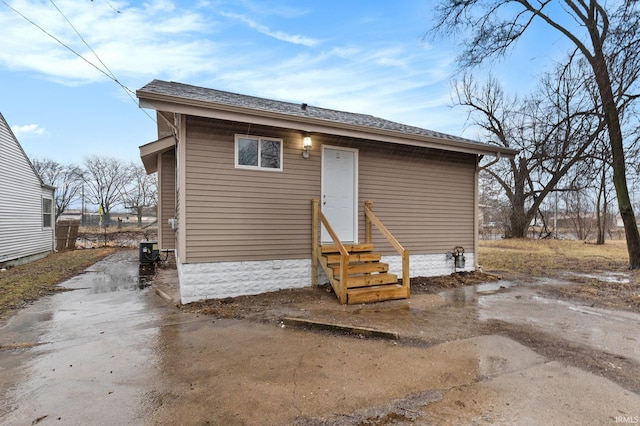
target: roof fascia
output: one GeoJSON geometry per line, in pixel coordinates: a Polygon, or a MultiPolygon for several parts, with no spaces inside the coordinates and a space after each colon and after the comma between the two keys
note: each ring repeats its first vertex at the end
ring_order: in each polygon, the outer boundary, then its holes
{"type": "Polygon", "coordinates": [[[167,151],[175,146],[175,136],[168,136],[139,147],[141,159],[148,175],[157,171],[158,154],[160,154],[167,151]]]}
{"type": "Polygon", "coordinates": [[[500,155],[507,158],[513,158],[519,151],[503,147],[488,145],[484,147],[475,144],[420,135],[415,135],[384,129],[377,129],[345,123],[331,122],[324,120],[310,117],[292,116],[287,114],[195,100],[141,91],[137,91],[140,108],[149,108],[157,110],[218,119],[279,127],[284,127],[305,132],[312,132],[332,134],[342,136],[366,139],[397,144],[437,149],[470,154],[496,156],[500,155]]]}

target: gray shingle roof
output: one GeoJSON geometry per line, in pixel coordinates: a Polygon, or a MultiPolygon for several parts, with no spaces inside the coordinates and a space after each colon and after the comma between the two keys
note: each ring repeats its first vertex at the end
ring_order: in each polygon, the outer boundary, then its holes
{"type": "MultiPolygon", "coordinates": [[[[206,88],[175,82],[170,82],[159,80],[154,80],[137,91],[139,95],[144,92],[181,98],[196,101],[219,104],[287,115],[293,117],[303,117],[335,123],[354,125],[373,130],[378,129],[396,132],[408,135],[424,136],[442,140],[474,145],[486,149],[489,145],[487,144],[426,129],[390,121],[370,115],[347,112],[306,105],[288,102],[273,100],[206,88]]],[[[498,146],[494,148],[501,150],[498,146]]]]}

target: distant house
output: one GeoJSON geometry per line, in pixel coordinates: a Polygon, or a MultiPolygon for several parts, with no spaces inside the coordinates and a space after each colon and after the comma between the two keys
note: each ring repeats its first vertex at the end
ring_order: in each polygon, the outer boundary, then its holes
{"type": "Polygon", "coordinates": [[[25,263],[45,256],[53,252],[55,248],[55,216],[54,187],[44,184],[36,172],[2,114],[0,114],[0,189],[0,247],[0,265],[4,266],[25,263]]]}
{"type": "Polygon", "coordinates": [[[410,297],[408,276],[430,276],[475,269],[478,237],[478,164],[483,155],[513,157],[516,151],[385,120],[375,117],[242,95],[178,83],[154,80],[136,92],[142,107],[157,110],[159,140],[140,147],[141,158],[148,173],[158,172],[159,194],[159,244],[162,249],[175,249],[182,302],[241,295],[329,282],[341,303],[357,303],[410,297]]]}

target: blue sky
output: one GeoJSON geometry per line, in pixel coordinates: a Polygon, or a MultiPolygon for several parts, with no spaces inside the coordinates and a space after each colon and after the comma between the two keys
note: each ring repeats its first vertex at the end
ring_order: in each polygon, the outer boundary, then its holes
{"type": "MultiPolygon", "coordinates": [[[[128,1],[106,0],[0,0],[0,25],[3,43],[0,53],[0,109],[29,157],[48,158],[64,163],[78,163],[91,154],[111,156],[128,161],[139,161],[139,146],[156,139],[156,124],[137,106],[130,94],[105,74],[109,74],[133,92],[155,78],[245,94],[372,115],[451,134],[475,138],[474,130],[465,130],[466,111],[461,108],[451,109],[451,78],[455,71],[456,41],[435,41],[422,37],[431,24],[433,2],[426,0],[311,1],[289,0],[207,0],[188,2],[166,0],[128,1]],[[36,23],[50,35],[28,22],[24,17],[36,23]]],[[[553,34],[541,33],[524,41],[508,60],[495,66],[493,70],[509,93],[526,90],[549,57],[548,50],[539,51],[541,43],[554,46],[553,34]]]]}

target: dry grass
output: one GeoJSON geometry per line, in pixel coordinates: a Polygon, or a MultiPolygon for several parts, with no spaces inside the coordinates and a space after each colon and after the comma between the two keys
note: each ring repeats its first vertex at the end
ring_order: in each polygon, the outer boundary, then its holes
{"type": "Polygon", "coordinates": [[[640,270],[628,270],[628,255],[625,241],[609,241],[604,245],[596,245],[579,241],[510,239],[508,240],[484,241],[480,243],[479,260],[485,271],[502,274],[510,278],[529,279],[533,280],[537,277],[559,278],[563,282],[571,282],[573,285],[547,286],[542,291],[561,298],[578,300],[593,306],[610,307],[640,312],[640,270]],[[628,282],[610,281],[606,273],[622,273],[628,282]]]}
{"type": "Polygon", "coordinates": [[[479,262],[485,271],[543,276],[570,271],[576,272],[613,271],[622,271],[628,269],[628,256],[625,241],[607,241],[605,245],[597,245],[580,241],[554,240],[507,239],[503,240],[481,241],[479,249],[479,262]]]}
{"type": "Polygon", "coordinates": [[[90,250],[80,250],[56,253],[42,259],[27,264],[14,267],[0,273],[0,316],[4,315],[7,311],[23,307],[30,302],[43,296],[61,290],[55,286],[62,281],[80,273],[86,268],[115,251],[110,247],[90,250]]]}
{"type": "Polygon", "coordinates": [[[127,227],[119,228],[115,226],[105,228],[101,228],[96,226],[92,227],[84,227],[79,228],[77,247],[87,248],[110,247],[137,247],[139,242],[143,240],[157,240],[157,227],[151,227],[143,229],[136,227],[127,227]]]}

